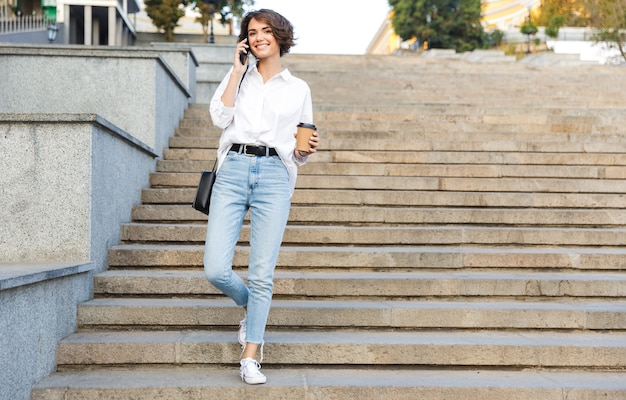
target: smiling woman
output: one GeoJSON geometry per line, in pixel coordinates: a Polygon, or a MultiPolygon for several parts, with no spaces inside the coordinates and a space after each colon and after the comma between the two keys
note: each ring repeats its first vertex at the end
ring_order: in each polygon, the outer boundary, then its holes
{"type": "Polygon", "coordinates": [[[307,162],[309,155],[316,152],[318,141],[316,132],[309,142],[309,151],[296,150],[295,132],[299,123],[313,123],[311,92],[308,85],[281,67],[281,56],[289,52],[294,43],[293,28],[290,22],[281,15],[271,10],[261,9],[247,14],[242,20],[239,39],[233,58],[233,66],[218,87],[211,101],[210,110],[213,123],[223,130],[218,149],[218,162],[216,178],[211,195],[204,259],[205,272],[208,280],[244,310],[245,317],[240,324],[238,339],[243,348],[240,364],[240,378],[248,384],[263,384],[267,379],[260,371],[261,366],[256,357],[260,350],[260,362],[263,357],[263,340],[272,297],[274,271],[288,217],[297,174],[297,166],[307,162]],[[247,285],[232,269],[232,260],[245,215],[250,210],[250,249],[247,285]],[[248,65],[248,50],[255,56],[257,62],[248,65]]]}

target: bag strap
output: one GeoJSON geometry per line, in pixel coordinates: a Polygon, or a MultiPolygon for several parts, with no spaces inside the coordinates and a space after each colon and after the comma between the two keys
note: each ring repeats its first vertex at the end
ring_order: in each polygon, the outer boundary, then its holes
{"type": "MultiPolygon", "coordinates": [[[[246,74],[248,70],[248,65],[246,65],[246,69],[242,77],[238,87],[237,93],[239,93],[243,80],[244,79],[246,74]]],[[[217,165],[218,158],[216,156],[216,159],[214,165],[212,169],[213,172],[215,172],[215,169],[217,165]]]]}
{"type": "Polygon", "coordinates": [[[243,80],[244,79],[246,74],[248,70],[248,65],[246,65],[246,69],[243,75],[238,87],[237,93],[239,93],[243,80]]]}

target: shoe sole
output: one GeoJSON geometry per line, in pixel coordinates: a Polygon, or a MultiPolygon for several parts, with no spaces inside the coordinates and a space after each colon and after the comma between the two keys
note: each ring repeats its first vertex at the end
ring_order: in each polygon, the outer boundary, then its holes
{"type": "Polygon", "coordinates": [[[253,385],[266,383],[267,379],[265,377],[261,378],[250,378],[242,377],[242,379],[245,383],[253,385]]]}

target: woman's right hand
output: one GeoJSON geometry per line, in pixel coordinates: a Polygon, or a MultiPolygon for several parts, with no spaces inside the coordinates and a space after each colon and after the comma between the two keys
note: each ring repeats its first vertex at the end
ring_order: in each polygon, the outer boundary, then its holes
{"type": "Polygon", "coordinates": [[[238,43],[236,47],[236,51],[234,63],[234,69],[238,71],[244,71],[246,66],[247,66],[249,45],[247,43],[248,39],[244,38],[241,42],[238,43]],[[243,64],[241,58],[241,54],[246,54],[245,59],[243,64]]]}

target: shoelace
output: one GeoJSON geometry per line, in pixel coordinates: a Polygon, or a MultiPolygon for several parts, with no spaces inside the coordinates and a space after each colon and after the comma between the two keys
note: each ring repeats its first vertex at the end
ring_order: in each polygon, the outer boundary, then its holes
{"type": "Polygon", "coordinates": [[[246,370],[250,363],[251,364],[255,365],[256,367],[257,372],[262,368],[260,363],[253,359],[250,359],[252,360],[248,360],[244,365],[244,367],[246,370]]]}
{"type": "MultiPolygon", "coordinates": [[[[264,341],[263,341],[260,346],[260,358],[259,362],[262,362],[264,358],[264,352],[263,354],[264,346],[264,341]]],[[[242,351],[240,355],[240,359],[242,357],[245,351],[245,346],[244,344],[242,351]]]]}
{"type": "MultiPolygon", "coordinates": [[[[246,327],[247,317],[245,317],[241,322],[240,320],[239,328],[239,332],[241,332],[243,327],[243,338],[238,337],[239,341],[243,341],[242,348],[245,348],[245,339],[246,327]]],[[[239,337],[239,334],[238,335],[239,337]]]]}

